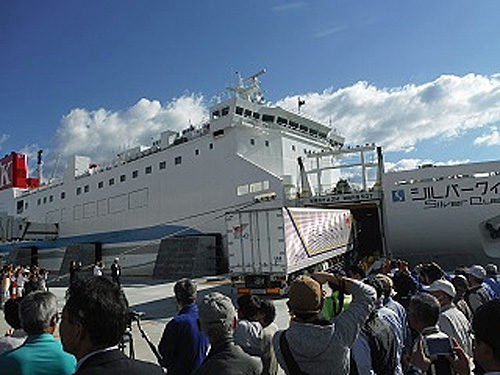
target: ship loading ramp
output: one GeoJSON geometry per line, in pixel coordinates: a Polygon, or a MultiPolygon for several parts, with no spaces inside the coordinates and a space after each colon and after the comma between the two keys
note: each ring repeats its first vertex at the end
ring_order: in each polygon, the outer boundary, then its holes
{"type": "Polygon", "coordinates": [[[387,256],[387,247],[384,233],[383,198],[381,179],[384,172],[382,150],[373,144],[368,144],[362,146],[348,147],[341,149],[307,154],[305,163],[299,162],[302,189],[297,198],[296,206],[310,207],[328,209],[350,209],[353,219],[353,251],[351,259],[358,260],[371,256],[387,256]],[[308,164],[313,167],[306,171],[303,164],[308,164]],[[335,181],[333,185],[325,183],[324,180],[335,181]]]}

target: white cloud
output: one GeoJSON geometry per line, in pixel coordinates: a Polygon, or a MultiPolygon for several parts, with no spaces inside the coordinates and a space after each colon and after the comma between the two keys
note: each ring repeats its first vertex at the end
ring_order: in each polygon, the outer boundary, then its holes
{"type": "Polygon", "coordinates": [[[471,129],[490,125],[500,120],[500,79],[498,75],[486,76],[469,74],[464,76],[443,75],[433,81],[419,85],[410,84],[402,87],[388,88],[378,88],[366,82],[358,82],[351,86],[335,90],[329,89],[319,93],[311,93],[287,97],[276,103],[285,108],[296,108],[298,96],[307,102],[301,109],[304,113],[320,119],[325,123],[331,122],[346,138],[348,143],[358,144],[374,142],[383,146],[386,151],[412,150],[418,142],[437,137],[452,137],[457,136],[471,129]]]}
{"type": "MultiPolygon", "coordinates": [[[[37,160],[37,154],[39,149],[40,151],[40,146],[39,148],[38,144],[32,143],[34,144],[29,144],[24,146],[20,151],[20,153],[27,155],[29,161],[30,160],[37,160]]],[[[48,152],[46,151],[48,150],[44,150],[44,153],[48,152]]]]}
{"type": "MultiPolygon", "coordinates": [[[[346,138],[347,143],[353,144],[376,143],[383,146],[385,152],[413,150],[420,141],[438,137],[455,137],[472,129],[494,124],[500,120],[500,75],[485,76],[470,74],[465,76],[444,75],[431,82],[394,88],[378,88],[365,82],[359,82],[347,87],[288,97],[278,101],[277,105],[295,109],[298,96],[307,102],[301,109],[304,113],[327,123],[331,122],[346,138]]],[[[63,165],[67,156],[75,154],[87,155],[97,162],[108,160],[116,155],[118,151],[141,144],[151,144],[151,139],[157,139],[162,131],[169,129],[177,131],[186,128],[190,123],[197,125],[208,117],[208,109],[201,95],[187,94],[162,105],[158,100],[142,99],[124,111],[110,111],[103,108],[94,110],[74,109],[64,116],[56,133],[53,155],[61,154],[63,165]]],[[[474,144],[481,145],[499,144],[498,128],[492,128],[492,132],[477,138],[474,144]]],[[[420,159],[407,159],[401,161],[395,168],[403,168],[402,163],[409,165],[403,169],[433,162],[420,159]]],[[[0,144],[5,141],[7,136],[0,137],[0,144]]]]}
{"type": "Polygon", "coordinates": [[[498,127],[493,127],[490,129],[490,133],[481,135],[474,140],[474,144],[478,146],[483,146],[481,145],[490,146],[495,146],[500,145],[500,133],[497,128],[498,127]]]}
{"type": "Polygon", "coordinates": [[[465,164],[470,162],[470,159],[462,160],[450,160],[442,162],[436,162],[429,159],[410,158],[401,159],[397,163],[384,161],[384,167],[385,171],[390,172],[406,170],[411,170],[416,169],[423,165],[430,164],[437,166],[448,166],[452,165],[465,164]]]}
{"type": "Polygon", "coordinates": [[[108,160],[116,155],[117,151],[141,144],[150,145],[152,139],[157,139],[162,131],[167,130],[178,131],[187,127],[191,124],[196,125],[201,123],[207,116],[207,111],[201,95],[185,95],[162,106],[159,101],[142,98],[135,105],[124,111],[114,112],[103,109],[92,110],[82,109],[72,109],[70,113],[63,117],[61,124],[56,133],[56,152],[65,157],[76,154],[87,155],[97,162],[108,160]]]}
{"type": "MultiPolygon", "coordinates": [[[[24,146],[19,152],[23,154],[27,155],[28,162],[29,174],[32,177],[36,177],[36,173],[35,173],[37,161],[37,152],[41,149],[38,144],[34,143],[24,146]]],[[[50,169],[54,161],[45,157],[50,154],[50,151],[47,149],[43,149],[44,170],[50,169]],[[47,159],[49,161],[47,164],[47,159]]]]}
{"type": "Polygon", "coordinates": [[[9,136],[8,134],[2,134],[0,137],[0,151],[2,148],[3,143],[4,143],[8,140],[9,136]]]}

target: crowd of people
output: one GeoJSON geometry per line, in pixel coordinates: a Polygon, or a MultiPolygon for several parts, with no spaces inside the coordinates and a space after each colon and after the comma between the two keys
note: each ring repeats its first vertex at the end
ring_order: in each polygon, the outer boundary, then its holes
{"type": "MultiPolygon", "coordinates": [[[[103,276],[105,267],[103,260],[98,260],[91,266],[82,266],[82,262],[74,260],[71,260],[69,267],[69,280],[70,286],[81,277],[85,277],[88,276],[88,272],[90,269],[92,276],[103,276]]],[[[116,256],[113,262],[110,267],[111,277],[113,281],[119,285],[121,285],[121,267],[119,263],[119,258],[116,256]]]]}
{"type": "Polygon", "coordinates": [[[359,265],[353,265],[333,273],[317,273],[299,276],[291,283],[287,305],[290,313],[290,326],[285,330],[279,330],[274,322],[276,314],[273,303],[253,295],[244,295],[236,299],[236,309],[230,298],[219,293],[212,293],[197,302],[195,285],[189,280],[180,280],[174,289],[180,312],[166,327],[159,346],[164,366],[170,374],[277,374],[280,367],[286,374],[351,374],[376,375],[424,374],[445,375],[494,374],[500,371],[500,285],[496,265],[462,267],[447,275],[437,263],[420,264],[411,271],[407,262],[383,260],[374,264],[368,272],[359,265]]]}
{"type": "Polygon", "coordinates": [[[62,314],[58,310],[58,300],[52,292],[40,290],[31,291],[22,297],[8,300],[4,306],[4,318],[12,328],[5,337],[0,338],[0,374],[7,375],[49,374],[53,375],[88,374],[145,374],[152,375],[164,373],[160,366],[127,357],[118,347],[129,323],[129,309],[128,302],[123,291],[117,283],[102,276],[90,276],[89,278],[77,280],[70,286],[62,314]],[[53,337],[59,327],[60,341],[53,337]]]}
{"type": "Polygon", "coordinates": [[[495,265],[462,267],[448,274],[436,263],[422,264],[410,269],[406,262],[385,260],[375,263],[368,271],[356,264],[331,273],[319,272],[298,276],[290,284],[287,305],[290,315],[290,325],[281,331],[275,323],[276,313],[273,301],[253,295],[240,295],[234,303],[229,296],[214,291],[198,299],[196,282],[188,279],[180,279],[173,288],[179,312],[166,326],[158,346],[159,366],[127,358],[118,348],[129,321],[128,302],[119,284],[102,276],[94,276],[72,282],[61,317],[57,310],[57,298],[50,292],[41,290],[30,291],[20,298],[9,298],[4,305],[5,320],[13,328],[0,341],[0,374],[154,374],[158,373],[177,374],[279,374],[280,368],[287,374],[318,374],[401,375],[426,374],[441,375],[500,374],[500,283],[495,265]],[[58,325],[61,344],[53,337],[58,325]]]}
{"type": "Polygon", "coordinates": [[[437,263],[420,264],[411,271],[406,262],[384,260],[373,265],[368,273],[358,265],[352,265],[335,273],[315,273],[298,277],[290,284],[288,307],[290,314],[290,326],[285,330],[279,330],[274,322],[276,315],[273,302],[251,295],[244,295],[236,299],[236,309],[230,298],[219,293],[211,293],[197,302],[195,285],[189,280],[180,280],[174,289],[180,312],[166,327],[159,346],[164,366],[170,374],[277,374],[280,368],[287,374],[348,374],[377,375],[424,374],[445,375],[494,374],[500,371],[500,285],[495,265],[463,267],[447,275],[437,263]],[[325,292],[327,283],[329,287],[329,296],[325,292]]]}
{"type": "Polygon", "coordinates": [[[4,304],[10,299],[15,299],[36,290],[47,290],[47,280],[49,272],[46,269],[35,266],[31,267],[26,267],[19,265],[8,264],[3,266],[0,272],[1,282],[1,293],[0,308],[3,308],[4,304]]]}

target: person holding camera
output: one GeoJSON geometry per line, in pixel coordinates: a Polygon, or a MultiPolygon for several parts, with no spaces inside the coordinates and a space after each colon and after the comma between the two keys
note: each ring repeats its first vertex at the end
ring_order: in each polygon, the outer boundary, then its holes
{"type": "Polygon", "coordinates": [[[262,350],[263,328],[260,322],[261,314],[261,300],[258,296],[252,295],[243,295],[238,297],[237,301],[238,313],[238,324],[234,333],[234,337],[235,343],[241,347],[245,352],[252,356],[262,357],[262,350]]]}
{"type": "Polygon", "coordinates": [[[422,293],[412,297],[409,306],[409,325],[419,334],[415,341],[412,353],[409,359],[409,370],[405,373],[410,374],[445,375],[451,375],[455,373],[451,363],[454,356],[452,341],[448,335],[440,331],[437,325],[440,313],[440,305],[436,297],[426,293],[422,293]]]}
{"type": "Polygon", "coordinates": [[[295,279],[290,286],[288,306],[291,314],[291,320],[290,327],[286,330],[277,332],[273,338],[273,345],[278,362],[287,374],[307,373],[311,375],[318,374],[349,374],[350,368],[350,349],[359,333],[362,325],[366,320],[373,309],[376,293],[373,287],[351,279],[321,272],[313,274],[312,277],[302,275],[295,279]],[[322,318],[321,313],[324,301],[324,296],[321,285],[328,282],[354,296],[350,306],[338,316],[334,325],[322,318]]]}
{"type": "Polygon", "coordinates": [[[69,289],[69,296],[63,310],[60,328],[60,335],[64,350],[74,355],[78,361],[76,367],[69,373],[77,375],[116,375],[121,374],[138,375],[142,374],[155,375],[164,374],[160,366],[129,358],[120,351],[118,345],[124,334],[130,317],[128,310],[128,302],[121,288],[110,280],[101,276],[75,282],[69,289]]]}

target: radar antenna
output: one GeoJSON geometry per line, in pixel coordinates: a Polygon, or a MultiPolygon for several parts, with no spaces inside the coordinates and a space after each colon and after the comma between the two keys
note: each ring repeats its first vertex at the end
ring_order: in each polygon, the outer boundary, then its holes
{"type": "Polygon", "coordinates": [[[242,78],[238,72],[239,81],[237,86],[233,87],[227,87],[227,89],[235,93],[240,98],[251,102],[260,103],[264,103],[265,101],[261,90],[259,76],[265,74],[267,69],[263,69],[258,72],[246,78],[242,78]]]}

